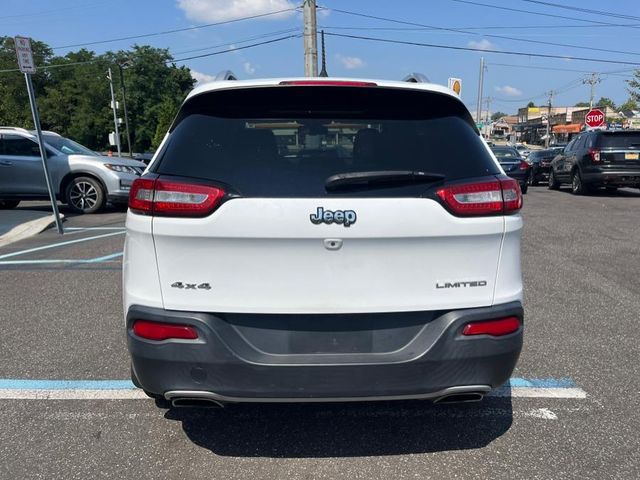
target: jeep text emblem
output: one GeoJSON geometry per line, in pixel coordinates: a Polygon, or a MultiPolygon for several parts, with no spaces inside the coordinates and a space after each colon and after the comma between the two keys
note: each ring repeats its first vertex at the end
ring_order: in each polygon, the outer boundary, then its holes
{"type": "Polygon", "coordinates": [[[334,210],[336,211],[326,210],[322,207],[317,207],[317,212],[310,215],[310,219],[313,224],[318,224],[322,223],[329,224],[334,223],[343,225],[348,227],[356,222],[357,218],[356,212],[352,210],[334,210]]]}

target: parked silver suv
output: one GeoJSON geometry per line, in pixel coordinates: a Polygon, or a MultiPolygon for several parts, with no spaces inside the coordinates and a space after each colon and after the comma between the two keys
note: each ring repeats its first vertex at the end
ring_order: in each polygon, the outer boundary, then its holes
{"type": "MultiPolygon", "coordinates": [[[[99,211],[108,201],[112,203],[126,204],[132,182],[145,170],[145,164],[135,160],[113,157],[100,156],[95,152],[69,139],[45,130],[43,134],[46,147],[50,171],[57,198],[78,213],[93,213],[99,211]]],[[[15,208],[21,200],[49,199],[37,139],[34,133],[24,129],[12,127],[0,127],[0,209],[15,208]]]]}

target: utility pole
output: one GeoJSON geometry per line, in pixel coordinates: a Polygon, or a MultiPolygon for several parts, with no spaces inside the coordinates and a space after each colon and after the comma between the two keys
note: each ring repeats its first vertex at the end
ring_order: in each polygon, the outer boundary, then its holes
{"type": "Polygon", "coordinates": [[[492,99],[493,101],[492,97],[489,96],[485,99],[487,111],[486,112],[486,118],[485,116],[486,123],[489,123],[491,114],[490,110],[492,99]]]}
{"type": "Polygon", "coordinates": [[[121,150],[119,132],[117,114],[117,106],[115,97],[113,83],[111,67],[108,70],[108,77],[110,84],[110,88],[112,103],[111,108],[112,106],[114,120],[115,132],[115,140],[117,149],[118,157],[121,157],[121,150]]]}
{"type": "Polygon", "coordinates": [[[590,108],[593,108],[593,104],[595,95],[595,85],[601,82],[601,79],[598,73],[595,72],[590,74],[587,78],[583,79],[583,84],[590,84],[590,108]]]}
{"type": "Polygon", "coordinates": [[[316,0],[304,0],[303,7],[303,13],[304,27],[303,31],[304,47],[304,72],[306,77],[315,77],[318,75],[317,52],[317,33],[316,10],[316,0]]]}
{"type": "Polygon", "coordinates": [[[483,90],[484,74],[485,68],[484,57],[480,57],[480,71],[479,75],[478,94],[477,104],[476,117],[476,122],[480,122],[481,118],[482,103],[483,95],[483,90]]]}
{"type": "Polygon", "coordinates": [[[553,89],[547,93],[548,97],[548,101],[547,122],[546,129],[545,148],[549,147],[550,140],[551,124],[551,114],[552,104],[554,93],[553,89]]]}
{"type": "Polygon", "coordinates": [[[126,89],[124,80],[123,75],[123,65],[119,63],[118,65],[123,101],[123,106],[125,125],[128,149],[130,158],[133,158],[131,141],[129,125],[128,114],[126,102],[126,89]]]}

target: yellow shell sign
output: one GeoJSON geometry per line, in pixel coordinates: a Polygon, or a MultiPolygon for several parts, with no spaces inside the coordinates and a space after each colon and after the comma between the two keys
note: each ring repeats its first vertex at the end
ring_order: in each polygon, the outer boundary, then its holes
{"type": "Polygon", "coordinates": [[[459,96],[461,95],[461,79],[457,78],[449,78],[448,81],[448,87],[452,90],[459,96]]]}

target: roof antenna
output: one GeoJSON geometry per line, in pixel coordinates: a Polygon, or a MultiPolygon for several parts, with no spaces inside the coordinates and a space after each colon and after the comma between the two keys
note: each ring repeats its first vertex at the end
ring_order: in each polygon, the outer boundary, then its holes
{"type": "Polygon", "coordinates": [[[321,71],[319,75],[319,77],[328,77],[328,74],[326,68],[326,58],[325,45],[324,34],[324,30],[322,30],[321,33],[322,56],[322,66],[321,71]]]}

